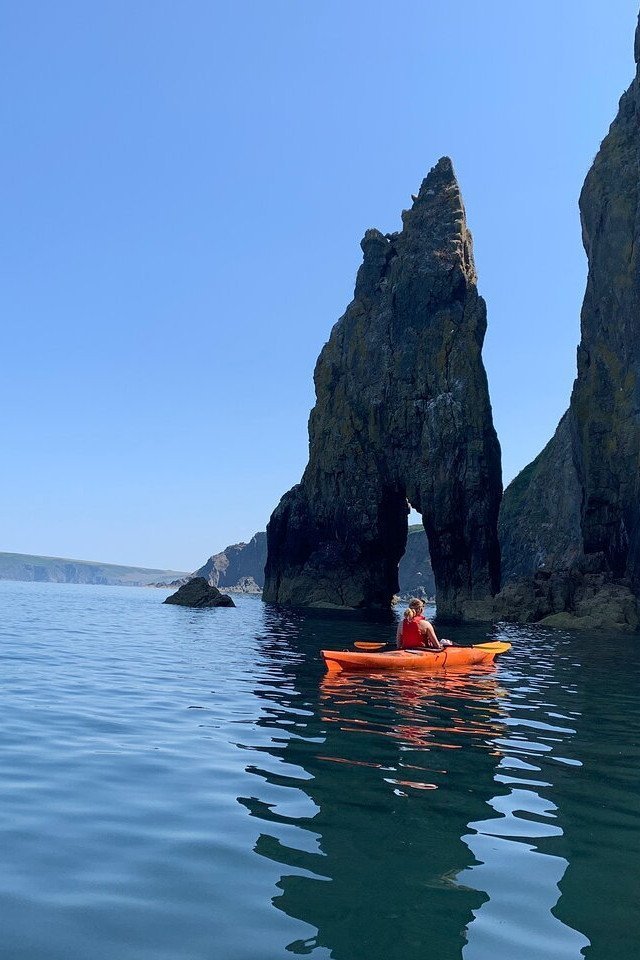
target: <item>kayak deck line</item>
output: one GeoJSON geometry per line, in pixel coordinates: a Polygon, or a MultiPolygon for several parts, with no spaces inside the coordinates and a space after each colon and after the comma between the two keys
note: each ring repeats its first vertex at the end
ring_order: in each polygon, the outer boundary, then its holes
{"type": "Polygon", "coordinates": [[[333,673],[348,670],[380,671],[409,670],[427,672],[453,667],[461,667],[469,665],[492,662],[497,655],[507,652],[511,647],[510,643],[498,641],[466,647],[452,645],[439,650],[397,650],[386,652],[342,651],[321,650],[327,671],[333,673]]]}

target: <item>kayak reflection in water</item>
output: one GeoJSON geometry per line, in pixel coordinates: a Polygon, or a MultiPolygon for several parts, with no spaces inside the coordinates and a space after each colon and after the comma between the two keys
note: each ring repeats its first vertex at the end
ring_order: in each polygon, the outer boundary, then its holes
{"type": "Polygon", "coordinates": [[[445,646],[451,645],[449,640],[439,640],[432,625],[424,615],[424,603],[417,598],[413,598],[410,602],[397,629],[396,640],[399,649],[422,649],[426,648],[440,650],[445,646]]]}

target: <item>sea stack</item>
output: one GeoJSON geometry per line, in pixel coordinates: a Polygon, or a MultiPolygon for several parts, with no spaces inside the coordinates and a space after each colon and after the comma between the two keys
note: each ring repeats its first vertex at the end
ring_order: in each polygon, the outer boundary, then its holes
{"type": "Polygon", "coordinates": [[[301,482],[285,494],[268,523],[264,600],[286,605],[355,608],[388,608],[398,588],[398,564],[406,546],[408,503],[421,513],[429,544],[440,617],[482,617],[499,585],[498,512],[502,489],[499,445],[493,424],[486,377],[481,355],[486,326],[486,305],[477,290],[471,240],[459,187],[449,158],[442,158],[425,178],[410,210],[402,212],[402,232],[385,235],[371,228],[361,242],[364,258],[357,275],[354,297],[320,354],[315,371],[316,402],[309,421],[309,461],[301,482]]]}
{"type": "Polygon", "coordinates": [[[640,88],[640,23],[635,42],[636,76],[620,101],[618,112],[585,180],[579,201],[583,241],[588,260],[588,278],[581,316],[581,338],[577,355],[577,373],[568,410],[555,435],[540,456],[515,479],[505,492],[500,524],[506,589],[501,601],[505,613],[527,619],[553,616],[550,622],[635,628],[638,624],[637,598],[640,592],[640,88]]]}

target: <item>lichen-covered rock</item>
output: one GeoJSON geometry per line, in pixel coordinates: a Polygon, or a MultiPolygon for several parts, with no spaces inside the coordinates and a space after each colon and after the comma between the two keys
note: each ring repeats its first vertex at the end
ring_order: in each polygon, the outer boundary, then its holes
{"type": "Polygon", "coordinates": [[[229,593],[262,596],[262,587],[258,585],[252,577],[243,577],[234,584],[225,588],[229,593]]]}
{"type": "MultiPolygon", "coordinates": [[[[640,588],[640,65],[633,82],[620,100],[619,111],[593,162],[579,198],[583,239],[588,261],[588,278],[581,316],[581,340],[578,349],[578,369],[568,412],[544,452],[507,487],[501,511],[500,530],[505,588],[517,578],[546,570],[569,583],[587,567],[587,577],[600,576],[601,583],[595,592],[583,578],[584,601],[577,599],[575,591],[568,593],[566,610],[580,619],[598,621],[613,617],[613,624],[625,626],[638,621],[637,599],[640,588]]],[[[640,51],[640,23],[635,46],[637,65],[640,51]]],[[[509,594],[504,591],[497,604],[505,606],[509,594]]]]}
{"type": "Polygon", "coordinates": [[[222,594],[216,587],[210,585],[204,577],[195,577],[182,586],[173,594],[165,599],[164,603],[200,608],[211,607],[235,607],[235,603],[230,596],[222,594]]]}
{"type": "Polygon", "coordinates": [[[540,623],[544,625],[572,629],[601,630],[605,629],[626,632],[636,632],[640,625],[640,618],[637,601],[628,581],[614,580],[606,573],[592,573],[576,566],[568,570],[539,571],[532,577],[528,577],[508,583],[493,600],[494,618],[523,623],[540,623]]]}
{"type": "Polygon", "coordinates": [[[501,494],[500,450],[493,423],[481,350],[486,328],[486,307],[477,291],[471,239],[458,186],[450,161],[443,157],[424,180],[411,209],[403,212],[403,231],[388,235],[368,229],[362,242],[364,257],[357,277],[354,298],[321,352],[315,371],[316,403],[309,422],[310,453],[302,481],[284,496],[268,523],[264,599],[288,605],[387,608],[398,588],[398,564],[407,543],[407,499],[421,513],[428,538],[440,616],[464,616],[466,608],[492,597],[499,585],[498,511],[501,494]]]}

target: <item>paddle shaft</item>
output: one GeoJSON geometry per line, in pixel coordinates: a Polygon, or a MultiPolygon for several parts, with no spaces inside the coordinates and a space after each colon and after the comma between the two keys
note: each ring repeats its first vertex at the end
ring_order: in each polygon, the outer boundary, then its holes
{"type": "MultiPolygon", "coordinates": [[[[383,642],[355,641],[353,646],[357,649],[374,652],[382,649],[390,644],[383,642]]],[[[472,645],[478,649],[489,650],[494,650],[505,651],[510,648],[510,644],[500,641],[493,641],[479,644],[472,645]]],[[[435,649],[426,647],[424,649],[435,649]]],[[[442,649],[446,649],[445,645],[442,649]]]]}

